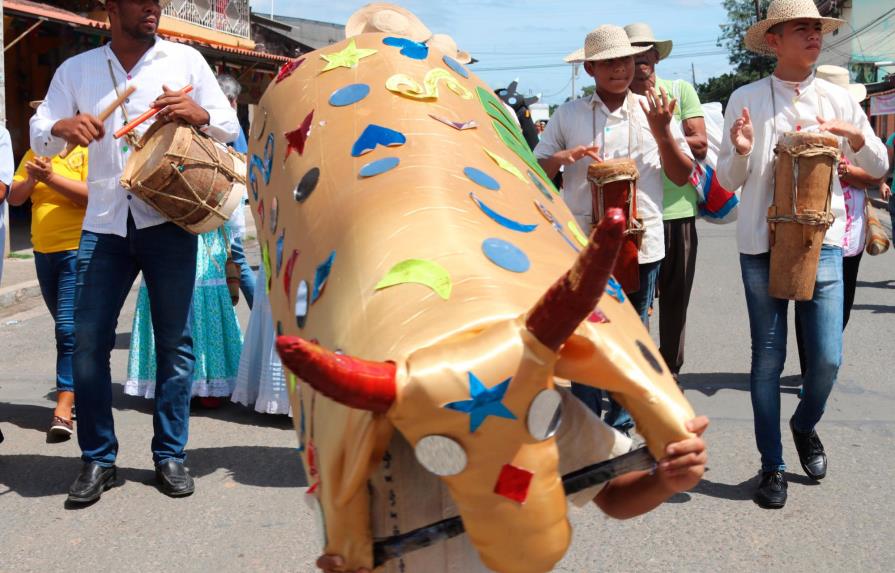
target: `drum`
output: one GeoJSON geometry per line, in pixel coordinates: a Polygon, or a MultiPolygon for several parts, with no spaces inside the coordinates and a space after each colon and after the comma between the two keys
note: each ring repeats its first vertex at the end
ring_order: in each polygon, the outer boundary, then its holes
{"type": "Polygon", "coordinates": [[[600,222],[609,208],[621,208],[626,215],[626,237],[617,259],[613,273],[626,293],[637,292],[640,288],[638,252],[643,239],[644,229],[642,219],[637,218],[636,183],[639,175],[635,162],[629,159],[612,159],[593,163],[588,168],[588,179],[591,184],[594,226],[600,222]]]}
{"type": "Polygon", "coordinates": [[[769,294],[776,298],[800,301],[810,300],[813,296],[820,253],[825,233],[834,220],[831,210],[832,185],[837,174],[839,150],[837,137],[829,133],[788,132],[781,137],[775,149],[774,196],[768,214],[770,249],[769,294]]]}
{"type": "Polygon", "coordinates": [[[246,164],[241,155],[190,126],[178,123],[163,123],[157,122],[144,135],[137,149],[128,160],[121,181],[123,187],[157,210],[164,217],[191,233],[199,234],[214,230],[228,220],[235,209],[241,205],[246,189],[246,164]]]}

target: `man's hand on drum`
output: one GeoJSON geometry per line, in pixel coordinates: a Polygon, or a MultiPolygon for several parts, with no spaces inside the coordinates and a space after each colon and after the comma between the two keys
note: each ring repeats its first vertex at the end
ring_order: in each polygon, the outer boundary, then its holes
{"type": "Polygon", "coordinates": [[[571,165],[584,158],[588,157],[597,162],[600,162],[601,160],[598,154],[599,150],[599,146],[588,146],[580,145],[571,149],[559,151],[553,156],[559,161],[561,165],[571,165]]]}
{"type": "Polygon", "coordinates": [[[153,102],[152,107],[161,109],[158,113],[158,121],[181,121],[188,124],[199,126],[207,125],[211,119],[209,113],[187,94],[182,90],[172,90],[163,85],[164,94],[153,102]]]}
{"type": "Polygon", "coordinates": [[[51,132],[53,136],[62,138],[69,143],[85,146],[89,145],[92,141],[100,139],[104,137],[105,133],[104,125],[99,119],[92,115],[88,114],[79,114],[73,117],[57,121],[53,126],[51,132]]]}
{"type": "Polygon", "coordinates": [[[820,116],[818,116],[819,129],[847,139],[852,150],[856,152],[860,150],[865,144],[865,139],[861,130],[855,126],[842,120],[837,119],[827,120],[820,116]]]}
{"type": "Polygon", "coordinates": [[[749,110],[744,106],[741,116],[733,124],[730,131],[731,141],[739,155],[746,155],[751,152],[754,139],[754,131],[749,110]]]}
{"type": "MultiPolygon", "coordinates": [[[[336,573],[344,571],[344,561],[340,556],[330,555],[324,555],[319,558],[315,565],[325,573],[336,573]]],[[[370,571],[366,569],[360,569],[351,573],[370,573],[370,571]]]]}

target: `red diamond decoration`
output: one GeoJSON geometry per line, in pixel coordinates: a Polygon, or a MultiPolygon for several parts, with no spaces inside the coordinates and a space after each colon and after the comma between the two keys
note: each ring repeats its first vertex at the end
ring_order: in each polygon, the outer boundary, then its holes
{"type": "Polygon", "coordinates": [[[609,323],[610,321],[601,310],[597,307],[587,318],[588,322],[602,324],[609,323]]]}
{"type": "Polygon", "coordinates": [[[534,474],[527,470],[516,467],[510,464],[505,464],[501,471],[493,492],[521,504],[527,499],[530,484],[534,474]]]}
{"type": "Polygon", "coordinates": [[[289,260],[287,261],[283,280],[284,287],[287,297],[287,301],[291,303],[292,292],[291,291],[291,283],[295,265],[300,252],[296,248],[292,253],[289,260]]]}
{"type": "Polygon", "coordinates": [[[275,82],[279,83],[290,76],[305,60],[304,58],[292,60],[284,64],[280,69],[276,78],[275,82]]]}
{"type": "Polygon", "coordinates": [[[310,439],[306,445],[308,467],[307,469],[309,477],[316,479],[319,475],[317,464],[317,454],[315,445],[313,441],[310,439]]]}
{"type": "Polygon", "coordinates": [[[299,156],[303,154],[306,142],[309,134],[314,112],[312,110],[297,129],[293,131],[285,133],[287,141],[286,160],[293,150],[298,152],[299,156]]]}

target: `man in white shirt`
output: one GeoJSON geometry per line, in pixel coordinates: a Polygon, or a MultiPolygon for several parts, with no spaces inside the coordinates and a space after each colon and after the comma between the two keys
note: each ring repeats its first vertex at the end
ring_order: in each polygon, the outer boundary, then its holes
{"type": "MultiPolygon", "coordinates": [[[[680,186],[686,183],[692,168],[692,155],[686,140],[677,123],[672,121],[675,104],[665,93],[642,96],[634,94],[629,88],[634,76],[634,55],[650,50],[652,46],[632,47],[623,28],[605,25],[591,32],[585,41],[584,70],[597,82],[594,96],[565,103],[555,111],[535,150],[535,154],[548,176],[553,178],[563,166],[563,197],[581,227],[589,231],[594,224],[591,189],[587,176],[588,164],[610,158],[630,158],[635,162],[639,173],[637,194],[638,216],[643,219],[645,233],[639,253],[640,290],[626,293],[646,326],[664,251],[663,213],[663,167],[669,179],[680,186]]],[[[629,432],[634,425],[630,415],[610,398],[610,408],[604,420],[619,431],[629,432]]],[[[599,415],[601,390],[576,385],[572,390],[599,415]]]]}
{"type": "Polygon", "coordinates": [[[151,107],[160,108],[156,121],[178,121],[194,125],[223,143],[234,140],[238,132],[237,118],[207,63],[195,49],[155,37],[162,8],[169,0],[106,0],[112,35],[112,42],[64,61],[53,77],[46,99],[31,121],[31,148],[42,157],[61,152],[67,142],[89,146],[88,204],[78,256],[78,293],[75,304],[76,343],[72,360],[78,418],[77,431],[84,464],[68,495],[71,503],[92,503],[117,481],[115,463],[118,447],[112,418],[110,361],[118,315],[137,274],[142,271],[149,291],[158,362],[152,452],[161,491],[173,497],[192,494],[195,484],[183,464],[188,433],[189,409],[194,359],[189,317],[195,276],[197,237],[168,222],[157,212],[121,187],[119,180],[133,145],[128,139],[114,140],[110,133],[151,107]],[[132,83],[138,88],[105,123],[95,117],[132,83]],[[192,84],[191,97],[182,89],[192,84]]]}
{"type": "Polygon", "coordinates": [[[5,224],[7,208],[6,201],[13,177],[15,169],[10,136],[8,131],[4,126],[0,125],[0,280],[2,280],[3,268],[5,256],[6,233],[5,224]]]}
{"type": "MultiPolygon", "coordinates": [[[[826,131],[840,137],[841,154],[874,177],[882,177],[886,170],[885,150],[870,127],[865,115],[845,89],[815,77],[812,68],[820,53],[824,34],[838,28],[843,21],[820,17],[813,0],[774,0],[769,6],[767,18],[750,27],[744,43],[752,51],[778,58],[773,75],[738,89],[732,94],[725,115],[726,137],[720,151],[717,173],[720,184],[729,189],[742,188],[738,225],[738,243],[752,339],[751,390],[757,448],[761,455],[761,478],[754,500],[764,508],[783,508],[788,494],[781,442],[779,381],[786,357],[786,326],[788,301],[769,296],[769,233],[767,216],[773,197],[773,147],[784,132],[807,130],[826,131]]],[[[827,458],[815,428],[822,415],[841,363],[843,306],[842,241],[845,223],[844,195],[837,176],[833,178],[831,209],[835,219],[825,235],[812,300],[797,303],[806,344],[806,366],[804,395],[789,423],[802,467],[809,477],[819,480],[826,476],[827,458]]]]}

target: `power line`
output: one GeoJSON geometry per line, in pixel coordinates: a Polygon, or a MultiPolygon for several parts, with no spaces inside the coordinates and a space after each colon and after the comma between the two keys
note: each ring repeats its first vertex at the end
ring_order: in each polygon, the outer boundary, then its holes
{"type": "MultiPolygon", "coordinates": [[[[569,64],[561,62],[559,63],[520,65],[515,65],[499,66],[483,68],[473,67],[473,70],[477,72],[524,70],[546,69],[557,68],[567,68],[569,64]]],[[[722,55],[727,54],[727,50],[719,50],[715,51],[708,51],[689,53],[673,54],[666,59],[694,58],[722,55]]]]}

